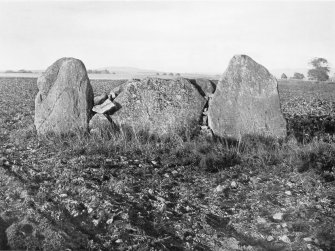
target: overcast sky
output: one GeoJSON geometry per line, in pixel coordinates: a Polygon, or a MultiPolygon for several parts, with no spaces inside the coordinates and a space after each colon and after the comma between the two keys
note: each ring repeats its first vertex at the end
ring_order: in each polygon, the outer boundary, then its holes
{"type": "Polygon", "coordinates": [[[307,68],[308,61],[314,57],[325,57],[335,68],[335,2],[294,2],[290,1],[280,2],[204,2],[187,1],[163,2],[122,1],[118,2],[82,2],[78,1],[48,2],[34,2],[28,1],[18,2],[0,1],[0,70],[17,69],[44,69],[61,57],[73,57],[81,59],[89,69],[110,66],[127,66],[164,71],[185,72],[223,73],[231,57],[235,54],[246,54],[269,69],[284,68],[307,68]]]}

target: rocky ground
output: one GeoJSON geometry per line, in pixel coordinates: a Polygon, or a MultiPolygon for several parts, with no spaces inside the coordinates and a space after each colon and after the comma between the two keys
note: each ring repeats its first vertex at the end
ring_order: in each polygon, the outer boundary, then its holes
{"type": "MultiPolygon", "coordinates": [[[[0,249],[61,250],[210,250],[335,250],[335,195],[334,182],[335,146],[328,133],[323,133],[328,137],[312,141],[307,136],[299,143],[291,137],[282,142],[256,137],[247,137],[238,145],[227,142],[213,141],[203,138],[189,140],[176,136],[163,140],[154,140],[146,138],[123,138],[122,135],[107,139],[80,135],[57,137],[51,135],[42,139],[37,138],[33,127],[34,99],[37,92],[36,79],[0,79],[0,249]]],[[[329,93],[334,93],[335,86],[310,86],[306,89],[284,83],[280,88],[283,110],[291,126],[293,118],[303,110],[308,117],[311,113],[306,107],[323,110],[325,115],[332,117],[334,107],[329,93]],[[319,93],[321,103],[314,102],[308,95],[313,92],[319,93]],[[307,104],[292,103],[296,97],[306,100],[307,104]]],[[[116,81],[91,81],[96,95],[107,92],[122,82],[116,81]]]]}

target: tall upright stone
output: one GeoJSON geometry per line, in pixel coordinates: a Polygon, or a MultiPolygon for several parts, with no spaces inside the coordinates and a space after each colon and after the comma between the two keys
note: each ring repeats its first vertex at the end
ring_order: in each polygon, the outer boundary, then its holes
{"type": "Polygon", "coordinates": [[[177,133],[185,131],[193,132],[199,128],[199,122],[206,100],[192,84],[187,80],[182,78],[172,79],[147,78],[139,81],[130,81],[124,87],[124,89],[113,101],[118,108],[118,110],[110,116],[111,120],[119,127],[125,127],[136,132],[143,131],[153,134],[162,135],[170,133],[177,133]]]}
{"type": "Polygon", "coordinates": [[[80,60],[72,58],[61,58],[53,64],[38,78],[37,83],[39,91],[35,99],[35,119],[34,123],[37,130],[38,134],[44,134],[48,132],[63,133],[80,130],[81,131],[87,131],[89,120],[92,114],[91,110],[93,106],[93,90],[87,75],[86,69],[84,65],[80,60]]]}
{"type": "Polygon", "coordinates": [[[231,60],[227,69],[218,83],[217,88],[212,99],[210,100],[209,107],[208,123],[214,134],[221,137],[229,137],[237,139],[246,134],[254,134],[277,137],[286,137],[286,121],[282,115],[277,87],[277,81],[275,77],[271,75],[267,69],[253,60],[249,57],[245,55],[236,55],[231,60]]]}

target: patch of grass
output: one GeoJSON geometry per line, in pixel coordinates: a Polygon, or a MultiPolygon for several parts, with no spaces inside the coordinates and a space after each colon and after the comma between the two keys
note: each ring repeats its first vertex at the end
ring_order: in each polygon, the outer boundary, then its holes
{"type": "Polygon", "coordinates": [[[322,142],[314,142],[309,145],[303,148],[301,155],[302,164],[300,165],[298,170],[301,172],[311,170],[315,171],[324,178],[325,181],[329,182],[335,180],[335,148],[334,144],[330,144],[322,142]]]}

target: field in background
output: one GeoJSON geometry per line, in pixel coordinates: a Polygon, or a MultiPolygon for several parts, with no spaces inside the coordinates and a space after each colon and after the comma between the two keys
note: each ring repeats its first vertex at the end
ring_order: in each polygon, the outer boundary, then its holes
{"type": "MultiPolygon", "coordinates": [[[[137,78],[141,79],[146,77],[150,77],[169,78],[167,79],[174,78],[179,77],[179,76],[175,74],[170,76],[168,72],[164,76],[161,72],[158,76],[156,73],[144,72],[119,72],[121,73],[111,74],[88,74],[88,75],[90,79],[109,80],[117,80],[128,79],[137,78]]],[[[1,73],[0,71],[0,78],[37,78],[42,74],[40,73],[1,73]]],[[[200,78],[217,79],[220,77],[217,75],[199,74],[185,73],[181,73],[180,75],[181,77],[190,78],[200,78]]]]}
{"type": "MultiPolygon", "coordinates": [[[[16,249],[73,250],[83,249],[102,250],[215,250],[332,250],[335,245],[335,191],[334,186],[335,144],[324,126],[329,123],[322,118],[334,118],[335,85],[285,81],[278,84],[283,111],[293,131],[309,130],[320,137],[313,140],[303,132],[298,143],[292,136],[283,141],[253,136],[245,137],[238,145],[204,138],[188,138],[181,135],[172,135],[164,139],[152,139],[144,135],[126,137],[118,134],[101,138],[87,135],[66,135],[59,137],[52,135],[38,140],[33,124],[34,100],[37,91],[36,78],[0,78],[0,216],[6,212],[17,222],[21,222],[22,228],[15,224],[10,227],[10,235],[16,242],[16,249]],[[310,123],[310,117],[323,119],[310,123]],[[28,225],[34,230],[24,232],[28,225]]],[[[126,80],[91,80],[95,95],[109,91],[126,80]]],[[[3,230],[0,225],[0,237],[3,230]]]]}
{"type": "Polygon", "coordinates": [[[327,82],[323,82],[317,83],[309,81],[289,80],[281,80],[279,83],[279,91],[283,113],[288,122],[289,131],[300,141],[310,140],[314,137],[321,137],[325,139],[327,136],[330,141],[334,137],[332,136],[335,132],[335,83],[327,82]]]}
{"type": "Polygon", "coordinates": [[[290,99],[298,97],[309,99],[317,98],[329,101],[335,101],[335,83],[329,82],[318,82],[298,80],[278,80],[278,84],[280,93],[282,97],[281,97],[285,102],[290,99]]]}

